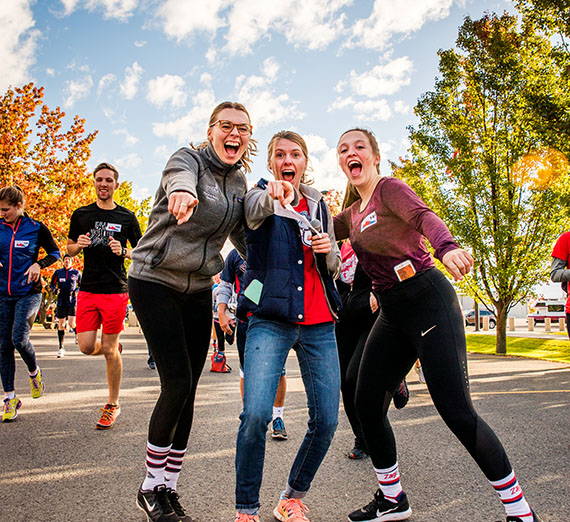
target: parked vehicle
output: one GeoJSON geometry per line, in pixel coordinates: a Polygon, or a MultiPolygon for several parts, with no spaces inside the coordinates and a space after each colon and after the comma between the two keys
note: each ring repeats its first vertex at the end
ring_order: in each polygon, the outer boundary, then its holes
{"type": "MultiPolygon", "coordinates": [[[[489,328],[493,330],[496,326],[497,320],[495,314],[485,309],[479,309],[480,328],[484,327],[483,326],[483,317],[489,317],[489,328]]],[[[475,326],[475,310],[471,309],[464,312],[465,326],[475,326]]]]}
{"type": "Polygon", "coordinates": [[[560,319],[566,319],[565,308],[565,301],[561,300],[538,300],[529,307],[528,322],[533,321],[535,325],[539,323],[544,323],[546,318],[550,318],[552,322],[556,322],[560,319]]]}

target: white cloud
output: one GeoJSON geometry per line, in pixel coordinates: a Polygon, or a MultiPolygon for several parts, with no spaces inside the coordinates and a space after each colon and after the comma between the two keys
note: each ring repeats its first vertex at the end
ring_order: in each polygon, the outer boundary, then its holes
{"type": "Polygon", "coordinates": [[[172,152],[167,146],[163,144],[156,147],[154,151],[154,156],[158,158],[159,159],[166,161],[169,157],[172,152]]]}
{"type": "Polygon", "coordinates": [[[359,46],[370,49],[384,49],[389,43],[394,34],[408,35],[422,28],[427,22],[440,20],[448,16],[454,0],[423,0],[419,2],[415,0],[375,0],[371,15],[367,18],[363,18],[355,22],[352,27],[351,36],[346,45],[350,47],[359,46]]]}
{"type": "Polygon", "coordinates": [[[263,76],[252,75],[248,77],[241,75],[236,78],[237,99],[246,106],[251,117],[254,128],[263,127],[282,120],[291,119],[301,119],[306,115],[298,110],[298,102],[291,100],[287,94],[278,94],[269,86],[276,82],[279,69],[279,65],[271,58],[267,58],[262,65],[263,76]]]}
{"type": "Polygon", "coordinates": [[[97,90],[97,95],[99,96],[104,93],[109,86],[116,81],[116,77],[114,74],[110,73],[105,75],[99,80],[97,90]]]}
{"type": "Polygon", "coordinates": [[[338,166],[337,156],[335,147],[331,147],[327,144],[326,139],[318,135],[303,135],[308,147],[310,159],[310,164],[313,170],[310,174],[313,178],[315,188],[322,190],[327,190],[334,189],[343,191],[346,185],[346,178],[338,166]]]}
{"type": "Polygon", "coordinates": [[[64,16],[66,16],[70,14],[74,11],[76,7],[79,2],[79,0],[60,0],[64,7],[64,16]]]}
{"type": "Polygon", "coordinates": [[[135,61],[132,66],[126,67],[125,72],[125,77],[123,82],[120,87],[120,91],[124,98],[129,100],[134,98],[138,91],[138,87],[143,70],[143,68],[135,61]]]}
{"type": "Polygon", "coordinates": [[[55,75],[55,70],[52,68],[46,68],[46,74],[51,77],[54,77],[55,75]]]}
{"type": "Polygon", "coordinates": [[[147,41],[142,40],[138,40],[134,42],[134,46],[138,48],[144,47],[147,43],[147,41]]]}
{"type": "Polygon", "coordinates": [[[205,57],[209,65],[214,65],[215,62],[217,58],[217,52],[215,48],[211,47],[210,47],[206,53],[205,57]]]}
{"type": "Polygon", "coordinates": [[[138,0],[88,0],[86,4],[87,9],[92,10],[102,8],[104,12],[104,18],[109,19],[116,19],[126,21],[134,12],[138,4],[138,0]]]}
{"type": "Polygon", "coordinates": [[[211,74],[206,72],[201,74],[200,79],[200,83],[207,87],[212,87],[212,82],[213,78],[211,74]]]}
{"type": "Polygon", "coordinates": [[[402,100],[397,100],[394,104],[394,111],[398,113],[404,114],[408,114],[410,110],[410,106],[402,100]]]}
{"type": "Polygon", "coordinates": [[[182,117],[176,120],[165,122],[158,122],[153,124],[153,133],[158,137],[173,137],[179,145],[193,141],[203,141],[206,137],[207,127],[211,111],[216,104],[213,91],[209,90],[202,90],[195,95],[192,100],[194,104],[192,108],[182,117]]]}
{"type": "Polygon", "coordinates": [[[361,121],[386,121],[390,119],[392,115],[391,110],[387,101],[383,99],[378,99],[374,100],[357,101],[353,106],[354,114],[357,119],[361,121]]]}
{"type": "Polygon", "coordinates": [[[69,80],[65,82],[64,93],[65,98],[62,105],[66,108],[71,108],[77,101],[86,97],[89,95],[93,86],[93,81],[91,75],[87,74],[81,78],[74,80],[69,80]]]}
{"type": "Polygon", "coordinates": [[[103,107],[102,110],[104,115],[107,119],[108,120],[112,122],[115,122],[115,117],[116,119],[115,113],[116,115],[115,110],[109,107],[103,107]]]}
{"type": "Polygon", "coordinates": [[[402,86],[408,86],[411,82],[411,75],[413,71],[413,62],[407,57],[401,57],[384,64],[377,65],[370,70],[358,75],[353,69],[350,74],[350,84],[354,93],[371,98],[380,96],[393,94],[399,90],[402,86]]]}
{"type": "MultiPolygon", "coordinates": [[[[86,9],[90,11],[103,10],[103,17],[106,19],[116,19],[121,21],[125,21],[132,16],[139,3],[139,0],[87,0],[83,2],[86,9]]],[[[73,13],[76,8],[80,7],[80,0],[60,0],[64,8],[63,16],[67,16],[73,13]]]]}
{"type": "Polygon", "coordinates": [[[138,138],[130,134],[127,129],[121,128],[123,129],[119,129],[113,130],[113,134],[117,135],[121,135],[125,137],[125,143],[128,147],[134,145],[139,142],[138,138]]]}
{"type": "Polygon", "coordinates": [[[41,33],[33,28],[35,24],[31,7],[33,0],[12,0],[0,2],[0,20],[2,20],[2,29],[0,33],[0,92],[4,92],[9,86],[16,86],[31,80],[29,70],[36,60],[36,51],[41,33]]]}
{"type": "Polygon", "coordinates": [[[329,107],[326,112],[330,112],[334,110],[342,110],[354,106],[355,102],[354,97],[337,97],[329,107]]]}
{"type": "Polygon", "coordinates": [[[139,155],[135,153],[131,153],[116,159],[115,164],[120,172],[124,169],[131,169],[140,167],[142,161],[139,155]]]}
{"type": "Polygon", "coordinates": [[[166,74],[151,80],[147,83],[148,91],[146,98],[149,102],[158,107],[162,107],[169,102],[172,107],[182,107],[186,104],[187,94],[185,91],[185,83],[183,78],[179,76],[166,74]]]}
{"type": "Polygon", "coordinates": [[[199,0],[166,0],[156,11],[157,16],[166,35],[179,41],[192,36],[194,32],[203,32],[215,34],[218,28],[225,26],[223,19],[218,15],[220,11],[230,4],[229,0],[210,0],[206,2],[199,0]]]}
{"type": "Polygon", "coordinates": [[[296,47],[306,47],[310,49],[323,49],[338,37],[344,29],[345,15],[340,12],[343,7],[352,4],[353,0],[315,0],[308,2],[301,0],[283,0],[279,2],[268,2],[264,0],[235,0],[229,16],[229,29],[226,35],[227,44],[226,49],[232,54],[243,54],[250,53],[254,44],[262,38],[269,38],[271,31],[284,34],[288,42],[296,47]]]}

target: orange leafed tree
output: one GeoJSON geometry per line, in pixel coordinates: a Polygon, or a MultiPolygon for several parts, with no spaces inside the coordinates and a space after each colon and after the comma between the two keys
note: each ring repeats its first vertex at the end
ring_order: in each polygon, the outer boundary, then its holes
{"type": "MultiPolygon", "coordinates": [[[[50,109],[43,103],[44,89],[30,83],[22,87],[10,88],[0,99],[0,187],[18,185],[24,192],[26,199],[26,212],[33,218],[42,222],[49,228],[60,248],[64,252],[71,214],[75,209],[92,201],[94,197],[92,178],[86,165],[91,153],[90,147],[98,131],[86,134],[84,119],[75,116],[69,130],[62,130],[65,113],[58,107],[50,109]]],[[[59,265],[53,265],[41,273],[45,281],[59,265]]],[[[44,299],[41,316],[45,315],[46,299],[44,299]]]]}
{"type": "Polygon", "coordinates": [[[30,84],[10,89],[0,98],[0,186],[17,185],[24,190],[26,198],[26,210],[30,216],[45,223],[61,247],[65,246],[71,213],[78,207],[93,200],[92,178],[88,172],[86,164],[90,156],[90,147],[98,131],[85,134],[85,120],[75,116],[69,130],[62,130],[65,113],[58,107],[50,109],[43,103],[44,89],[30,84]]]}

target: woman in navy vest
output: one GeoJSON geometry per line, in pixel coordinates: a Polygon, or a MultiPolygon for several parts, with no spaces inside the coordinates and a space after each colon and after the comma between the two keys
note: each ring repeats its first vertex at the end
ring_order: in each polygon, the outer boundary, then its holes
{"type": "Polygon", "coordinates": [[[28,217],[24,212],[24,194],[18,186],[0,188],[0,373],[5,394],[2,418],[3,422],[12,421],[17,417],[21,402],[15,394],[14,380],[15,374],[15,349],[18,351],[28,369],[32,398],[40,398],[45,390],[40,368],[37,366],[34,348],[29,338],[30,330],[41,303],[42,285],[40,275],[40,270],[54,263],[60,258],[59,249],[47,227],[43,224],[28,217]],[[46,256],[38,260],[40,247],[44,249],[46,256]]]}
{"type": "Polygon", "coordinates": [[[308,520],[304,513],[308,511],[301,501],[307,492],[332,440],[338,421],[340,374],[334,331],[334,322],[340,301],[333,279],[340,267],[340,255],[335,241],[331,216],[320,192],[306,184],[308,153],[305,141],[295,132],[283,131],[274,135],[268,146],[268,165],[274,176],[274,181],[261,180],[246,196],[244,204],[247,227],[247,268],[244,284],[244,293],[238,304],[238,318],[249,318],[244,361],[244,403],[237,440],[236,469],[236,522],[258,521],[259,495],[262,477],[267,427],[272,418],[272,407],[283,367],[291,347],[296,350],[306,391],[309,410],[308,429],[292,466],[287,484],[273,513],[278,520],[308,520]],[[284,215],[286,205],[290,215],[284,215]]]}

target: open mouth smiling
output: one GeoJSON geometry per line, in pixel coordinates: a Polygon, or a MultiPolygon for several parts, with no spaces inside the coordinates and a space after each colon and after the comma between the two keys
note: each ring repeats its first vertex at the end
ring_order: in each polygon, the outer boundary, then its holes
{"type": "Polygon", "coordinates": [[[293,182],[295,176],[295,172],[291,170],[284,170],[283,172],[282,170],[281,176],[282,180],[290,182],[293,182]]]}
{"type": "Polygon", "coordinates": [[[359,174],[362,170],[362,166],[361,162],[358,161],[353,159],[348,162],[348,167],[350,171],[351,174],[355,175],[359,174]]]}
{"type": "Polygon", "coordinates": [[[233,141],[228,141],[224,143],[224,148],[226,152],[229,156],[233,156],[237,155],[238,152],[240,147],[240,143],[232,140],[233,141]]]}

